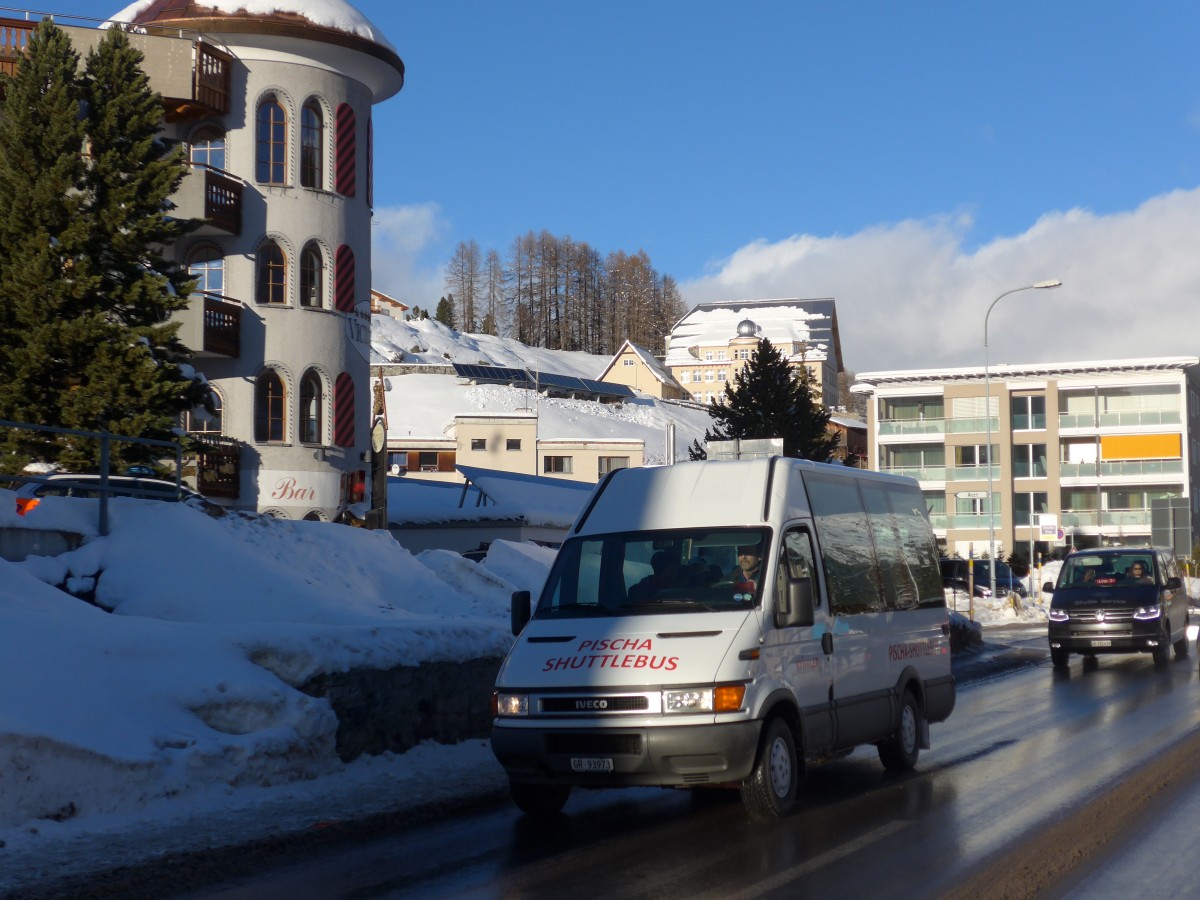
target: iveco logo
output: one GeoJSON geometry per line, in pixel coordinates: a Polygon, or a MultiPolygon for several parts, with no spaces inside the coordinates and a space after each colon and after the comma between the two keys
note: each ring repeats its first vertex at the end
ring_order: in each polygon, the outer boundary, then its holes
{"type": "Polygon", "coordinates": [[[608,708],[608,700],[590,700],[578,699],[574,701],[576,710],[602,710],[608,708]]]}

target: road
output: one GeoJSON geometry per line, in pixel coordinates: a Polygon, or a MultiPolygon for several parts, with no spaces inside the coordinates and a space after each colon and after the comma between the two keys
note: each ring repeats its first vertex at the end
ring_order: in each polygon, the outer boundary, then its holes
{"type": "Polygon", "coordinates": [[[922,753],[917,772],[898,777],[885,774],[871,747],[810,772],[801,810],[783,821],[758,825],[748,822],[735,795],[636,789],[607,792],[575,791],[563,817],[546,824],[532,822],[506,806],[374,839],[206,889],[192,896],[227,898],[304,897],[552,897],[571,896],[741,898],[814,896],[927,897],[1128,896],[1133,884],[1158,896],[1195,895],[1189,851],[1200,839],[1200,816],[1187,814],[1200,798],[1200,689],[1196,654],[1156,671],[1149,657],[1108,657],[1091,666],[1076,658],[1067,673],[1051,670],[1042,626],[988,633],[1011,646],[961,662],[959,704],[948,722],[932,727],[932,748],[922,753]],[[1163,846],[1176,848],[1171,859],[1161,859],[1163,846]]]}

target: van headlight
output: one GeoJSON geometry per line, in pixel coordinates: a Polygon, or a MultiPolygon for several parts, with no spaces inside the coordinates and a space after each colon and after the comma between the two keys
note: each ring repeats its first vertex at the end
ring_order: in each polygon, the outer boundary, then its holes
{"type": "Polygon", "coordinates": [[[528,716],[528,696],[524,694],[497,692],[494,696],[495,707],[494,712],[496,716],[528,716]]]}
{"type": "Polygon", "coordinates": [[[713,712],[733,712],[741,709],[745,694],[745,684],[738,684],[662,691],[662,707],[664,714],[708,713],[713,712]]]}
{"type": "Polygon", "coordinates": [[[1049,620],[1055,622],[1063,622],[1069,620],[1069,614],[1064,610],[1052,607],[1051,607],[1048,613],[1049,620]]]}
{"type": "Polygon", "coordinates": [[[1137,608],[1134,613],[1134,618],[1138,620],[1152,620],[1161,617],[1161,607],[1156,604],[1154,605],[1137,608]]]}

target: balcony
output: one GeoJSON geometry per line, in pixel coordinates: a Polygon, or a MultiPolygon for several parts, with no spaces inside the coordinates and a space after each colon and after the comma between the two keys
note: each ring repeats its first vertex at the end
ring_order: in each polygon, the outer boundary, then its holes
{"type": "Polygon", "coordinates": [[[924,435],[943,435],[946,431],[946,419],[936,418],[938,419],[899,419],[883,420],[879,422],[878,433],[880,437],[924,435]]]}
{"type": "MultiPolygon", "coordinates": [[[[987,417],[978,418],[954,418],[946,420],[948,433],[956,434],[971,433],[986,433],[989,429],[987,417]]],[[[990,429],[994,435],[999,432],[999,419],[992,416],[990,429]]]]}
{"type": "Polygon", "coordinates": [[[7,75],[15,75],[19,60],[24,54],[29,37],[34,27],[35,23],[27,21],[4,18],[0,18],[0,73],[7,75]]]}
{"type": "Polygon", "coordinates": [[[241,232],[243,200],[243,183],[221,171],[204,166],[193,164],[173,198],[182,217],[203,219],[203,225],[197,230],[196,234],[211,234],[217,231],[235,235],[241,232]]]}
{"type": "Polygon", "coordinates": [[[1060,432],[1074,429],[1095,430],[1099,428],[1135,428],[1133,427],[1180,425],[1182,421],[1180,412],[1176,410],[1147,410],[1138,411],[1103,413],[1099,415],[1097,425],[1097,416],[1091,413],[1075,414],[1060,414],[1058,418],[1060,432]]]}
{"type": "Polygon", "coordinates": [[[1089,479],[1093,481],[1097,478],[1119,478],[1156,477],[1167,475],[1183,476],[1183,460],[1140,460],[1139,461],[1101,462],[1098,474],[1096,462],[1060,463],[1060,479],[1089,479]]]}
{"type": "MultiPolygon", "coordinates": [[[[949,468],[947,472],[949,481],[988,481],[988,466],[959,466],[949,468]]],[[[991,475],[993,482],[1000,478],[1000,467],[994,464],[991,468],[991,475]]]]}
{"type": "MultiPolygon", "coordinates": [[[[1099,513],[1099,526],[1103,528],[1118,528],[1147,533],[1151,527],[1151,511],[1147,509],[1130,509],[1128,510],[1106,510],[1099,513]]],[[[1086,528],[1097,529],[1097,514],[1095,510],[1081,510],[1079,511],[1064,511],[1059,514],[1060,525],[1064,527],[1086,528]]]]}
{"type": "Polygon", "coordinates": [[[882,466],[878,471],[911,477],[923,482],[944,482],[946,478],[946,466],[931,466],[927,467],[917,466],[882,466]]]}
{"type": "Polygon", "coordinates": [[[236,358],[240,356],[241,316],[243,305],[240,301],[208,292],[196,292],[191,295],[189,308],[173,314],[172,320],[180,323],[179,337],[183,344],[189,348],[197,358],[223,357],[236,358]]]}
{"type": "Polygon", "coordinates": [[[238,498],[240,481],[240,443],[232,439],[216,435],[198,434],[194,433],[190,435],[201,445],[197,455],[197,487],[201,494],[212,497],[238,498]]]}

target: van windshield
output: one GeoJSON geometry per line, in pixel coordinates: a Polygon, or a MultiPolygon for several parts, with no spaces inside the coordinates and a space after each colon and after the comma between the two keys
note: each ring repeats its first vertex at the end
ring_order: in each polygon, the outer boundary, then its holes
{"type": "Polygon", "coordinates": [[[1063,587],[1086,587],[1092,585],[1103,586],[1129,587],[1156,583],[1153,562],[1149,552],[1080,555],[1069,558],[1060,577],[1059,585],[1063,587]]]}
{"type": "Polygon", "coordinates": [[[682,612],[710,612],[749,608],[761,602],[763,572],[771,537],[768,529],[695,529],[611,534],[572,539],[562,546],[533,618],[653,615],[682,612]]]}

